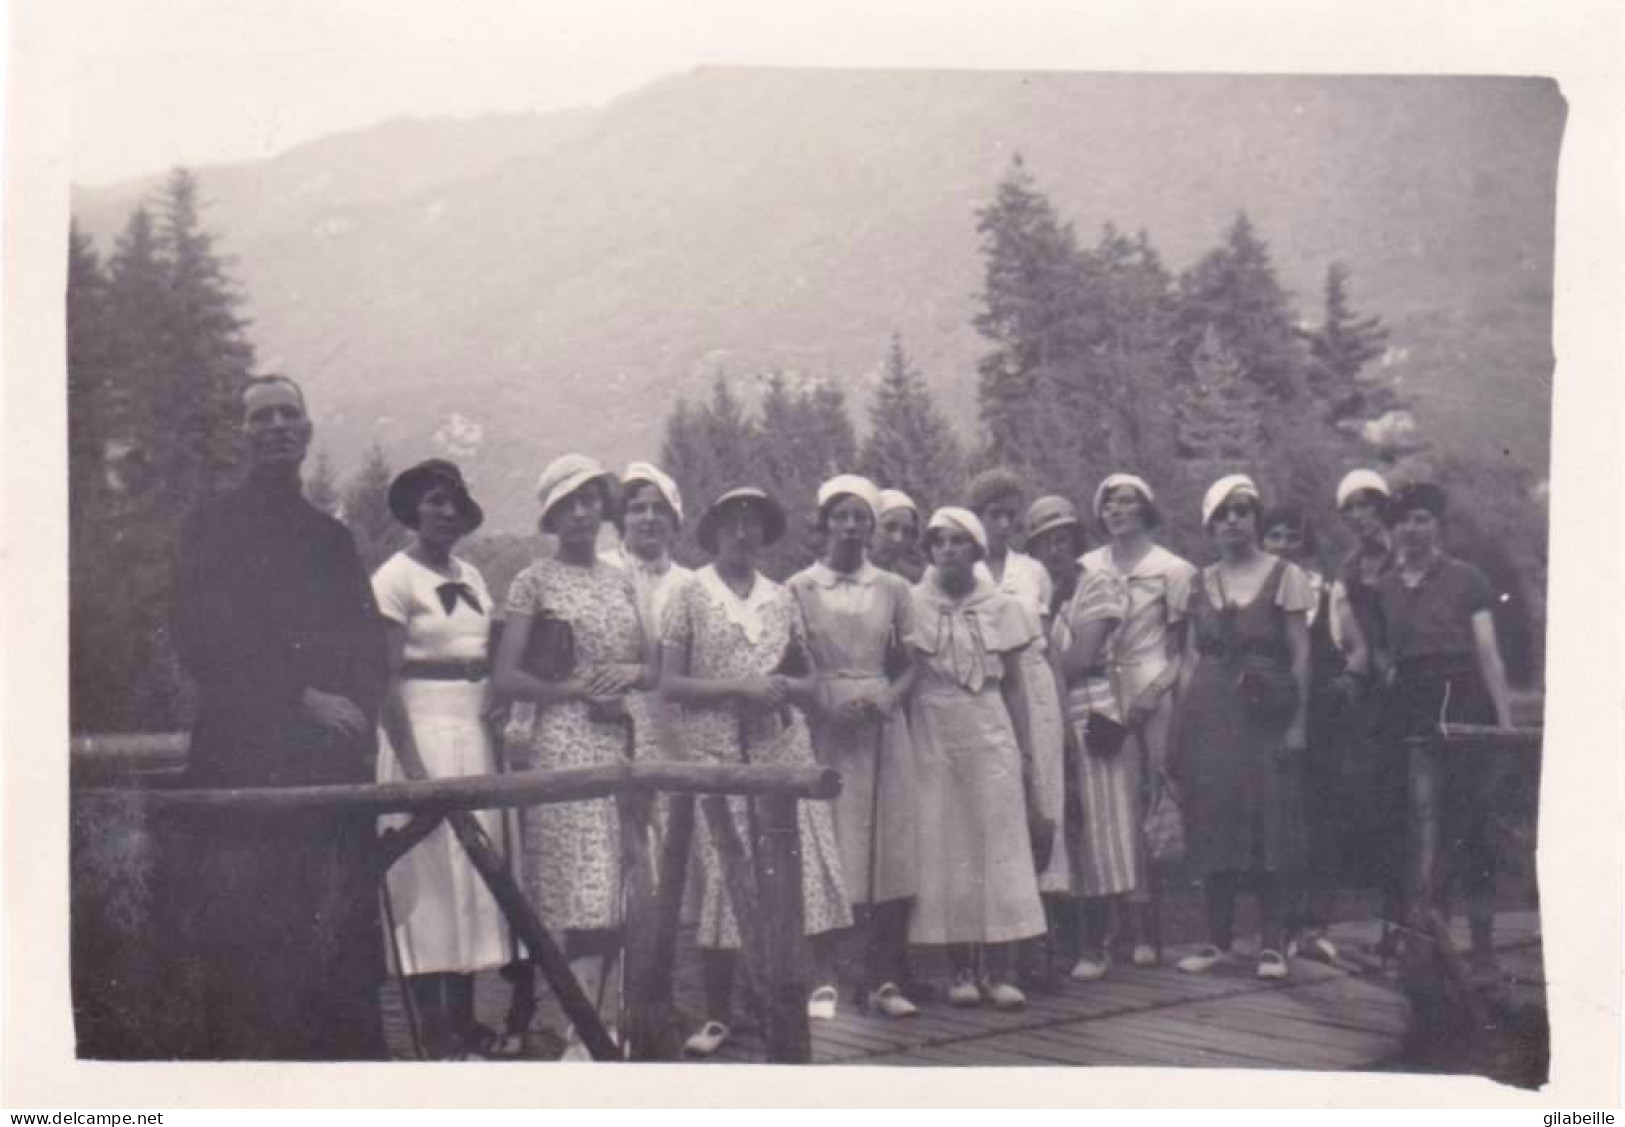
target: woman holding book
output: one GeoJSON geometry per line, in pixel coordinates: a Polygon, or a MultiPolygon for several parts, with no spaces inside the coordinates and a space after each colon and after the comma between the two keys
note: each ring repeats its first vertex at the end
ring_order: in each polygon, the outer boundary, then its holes
{"type": "MultiPolygon", "coordinates": [[[[572,453],[553,461],[542,474],[537,487],[543,530],[558,538],[557,555],[532,564],[515,578],[507,596],[506,621],[495,666],[497,690],[517,701],[515,730],[529,734],[509,753],[516,769],[540,770],[607,764],[630,755],[632,737],[626,694],[650,683],[633,586],[625,571],[599,558],[596,547],[602,521],[615,516],[615,479],[592,459],[572,453]]],[[[564,932],[565,955],[588,997],[613,1011],[619,1003],[606,997],[606,983],[621,946],[621,871],[618,815],[613,799],[539,805],[522,812],[524,884],[547,927],[564,932]]],[[[565,1059],[587,1059],[572,1028],[565,1059]]]]}

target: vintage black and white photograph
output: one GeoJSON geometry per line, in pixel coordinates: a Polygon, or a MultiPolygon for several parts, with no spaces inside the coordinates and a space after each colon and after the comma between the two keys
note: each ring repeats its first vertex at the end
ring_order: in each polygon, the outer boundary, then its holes
{"type": "MultiPolygon", "coordinates": [[[[234,2],[228,16],[107,1],[72,56],[61,303],[65,306],[68,1023],[78,1061],[240,1062],[522,1063],[684,1062],[700,1085],[720,1066],[1241,1070],[1475,1078],[1531,1093],[1551,1080],[1553,1036],[1540,856],[1551,588],[1558,201],[1573,99],[1551,75],[964,65],[860,44],[924,20],[921,4],[848,19],[845,62],[806,47],[765,11],[722,26],[637,3],[536,13],[234,2]]],[[[937,32],[975,39],[968,15],[937,32]]]]}

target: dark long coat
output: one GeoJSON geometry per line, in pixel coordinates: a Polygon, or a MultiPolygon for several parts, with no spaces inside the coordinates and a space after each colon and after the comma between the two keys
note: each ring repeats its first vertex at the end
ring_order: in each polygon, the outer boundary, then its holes
{"type": "MultiPolygon", "coordinates": [[[[243,787],[370,782],[374,779],[375,728],[385,664],[382,628],[372,593],[348,530],[304,501],[295,481],[254,480],[198,511],[183,530],[175,573],[172,622],[175,650],[202,690],[185,782],[195,787],[243,787]],[[299,701],[307,687],[347,697],[368,717],[367,735],[358,741],[338,737],[308,719],[299,701]]],[[[177,824],[169,850],[175,951],[186,993],[198,1010],[180,1054],[220,1059],[376,1059],[384,1054],[377,995],[383,969],[376,874],[369,868],[377,821],[371,816],[316,813],[257,817],[192,816],[177,824]]]]}

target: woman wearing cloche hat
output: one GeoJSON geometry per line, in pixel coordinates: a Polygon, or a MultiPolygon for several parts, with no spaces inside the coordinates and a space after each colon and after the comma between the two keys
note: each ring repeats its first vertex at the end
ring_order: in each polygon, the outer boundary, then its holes
{"type": "MultiPolygon", "coordinates": [[[[385,562],[372,577],[373,594],[385,621],[390,673],[381,713],[380,782],[391,782],[423,774],[436,778],[490,773],[496,768],[493,747],[482,717],[489,695],[487,648],[491,599],[479,570],[451,553],[456,542],[479,525],[483,515],[454,464],[436,458],[402,471],[388,490],[388,507],[397,520],[414,532],[412,542],[385,562]]],[[[389,868],[386,889],[393,951],[412,998],[424,1052],[431,1059],[463,1059],[485,1051],[489,1037],[474,1021],[473,974],[505,963],[509,941],[504,917],[451,831],[444,824],[389,868]]],[[[476,816],[493,839],[500,840],[501,812],[481,811],[476,816]]]]}
{"type": "MultiPolygon", "coordinates": [[[[817,682],[801,614],[790,592],[756,570],[759,552],[785,534],[786,520],[782,507],[762,489],[746,487],[726,491],[700,516],[695,538],[714,560],[674,593],[663,615],[659,678],[663,694],[681,706],[677,729],[688,756],[723,763],[812,765],[815,761],[803,712],[815,706],[817,682]]],[[[700,823],[705,878],[698,934],[707,1019],[685,1045],[688,1054],[712,1055],[729,1037],[733,977],[741,936],[716,845],[705,822],[700,823]]],[[[818,937],[851,926],[852,918],[832,815],[828,803],[797,803],[804,933],[818,937]]],[[[744,799],[728,802],[747,852],[753,848],[744,799]]],[[[809,1000],[809,1014],[821,1016],[825,997],[809,1000]]]]}
{"type": "MultiPolygon", "coordinates": [[[[543,531],[558,537],[557,556],[539,560],[517,575],[510,588],[495,675],[498,689],[516,700],[516,728],[529,734],[510,754],[521,770],[605,765],[622,759],[628,749],[627,693],[650,683],[633,589],[625,571],[598,557],[597,542],[603,521],[616,515],[615,479],[594,460],[573,453],[555,460],[543,471],[537,487],[543,531]],[[531,635],[544,630],[549,669],[538,668],[531,635]]],[[[523,810],[523,877],[544,924],[564,932],[566,957],[588,997],[601,997],[611,1013],[618,1001],[602,988],[621,946],[620,837],[615,802],[603,799],[532,807],[523,810]]],[[[573,1028],[566,1049],[566,1059],[587,1059],[573,1028]]]]}
{"type": "MultiPolygon", "coordinates": [[[[818,707],[811,713],[811,735],[819,761],[840,771],[844,785],[833,806],[845,880],[855,906],[865,906],[867,939],[863,991],[872,1012],[891,1017],[912,1016],[916,1006],[903,994],[909,909],[916,890],[915,760],[903,705],[914,679],[913,665],[900,641],[909,631],[911,597],[907,581],[870,563],[866,550],[883,502],[877,489],[866,477],[840,473],[818,488],[818,524],[827,541],[824,557],[790,578],[787,584],[805,618],[812,655],[819,677],[818,707]]],[[[834,1016],[836,999],[833,982],[820,989],[818,1016],[834,1016]]]]}

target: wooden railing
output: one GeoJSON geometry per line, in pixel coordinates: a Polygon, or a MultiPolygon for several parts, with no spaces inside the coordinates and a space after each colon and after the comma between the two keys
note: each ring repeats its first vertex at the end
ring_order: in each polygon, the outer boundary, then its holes
{"type": "Polygon", "coordinates": [[[825,768],[630,761],[594,767],[378,784],[203,789],[176,788],[166,776],[185,763],[185,736],[76,737],[72,751],[75,803],[113,803],[142,817],[162,817],[179,811],[266,814],[320,811],[413,815],[406,825],[381,834],[373,864],[381,881],[389,866],[443,821],[448,823],[594,1059],[672,1060],[682,1051],[673,993],[673,966],[698,795],[717,852],[741,933],[747,982],[763,1005],[764,1040],[771,1060],[793,1064],[810,1060],[797,802],[832,799],[840,790],[839,774],[825,768]],[[627,1024],[625,1050],[611,1038],[555,941],[471,811],[613,797],[620,813],[625,904],[627,1024]],[[744,796],[752,805],[753,848],[746,847],[727,805],[727,796],[744,796]],[[657,850],[655,829],[655,798],[661,792],[672,796],[657,850]]]}
{"type": "Polygon", "coordinates": [[[1473,754],[1539,757],[1543,746],[1543,730],[1538,727],[1503,728],[1462,724],[1442,724],[1437,732],[1407,740],[1410,812],[1411,856],[1406,955],[1407,978],[1413,988],[1429,991],[1445,986],[1455,1002],[1467,1011],[1469,1028],[1486,1028],[1489,1020],[1484,1001],[1449,935],[1446,872],[1450,859],[1443,837],[1441,798],[1444,753],[1467,752],[1473,754]]]}

